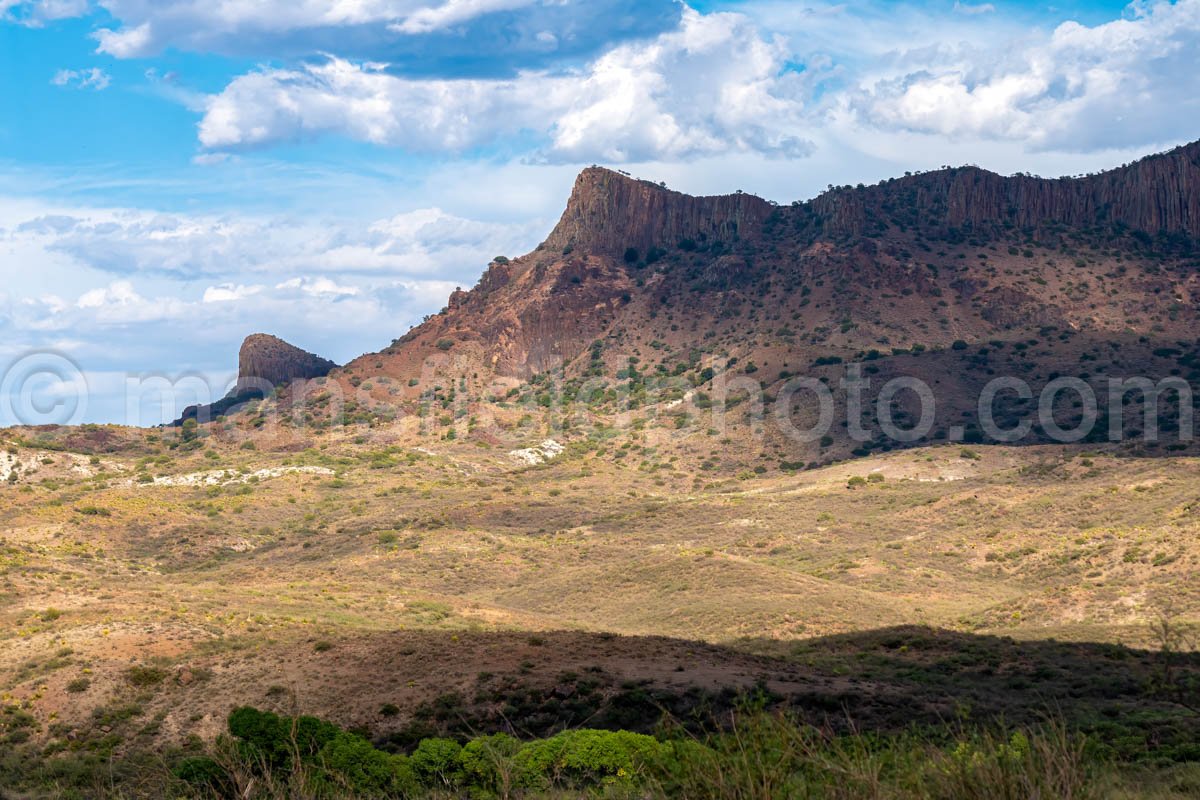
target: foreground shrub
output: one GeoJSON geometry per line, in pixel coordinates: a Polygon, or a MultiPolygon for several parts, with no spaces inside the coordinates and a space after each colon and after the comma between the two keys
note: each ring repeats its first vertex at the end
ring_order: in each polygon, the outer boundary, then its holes
{"type": "Polygon", "coordinates": [[[546,740],[531,742],[522,746],[513,759],[520,786],[545,789],[555,786],[581,787],[619,783],[631,784],[644,778],[646,769],[660,766],[666,748],[652,737],[625,731],[577,730],[562,733],[546,740]]]}
{"type": "Polygon", "coordinates": [[[752,712],[735,719],[731,729],[699,740],[667,730],[661,739],[627,731],[575,730],[524,743],[504,733],[478,737],[464,744],[448,738],[425,738],[409,756],[385,753],[362,737],[311,717],[288,718],[243,707],[230,714],[229,728],[235,739],[225,739],[211,758],[188,758],[176,766],[175,775],[206,797],[274,798],[476,798],[596,797],[685,798],[692,800],[878,800],[1027,800],[1031,798],[1082,800],[1104,796],[1097,787],[1107,766],[1089,758],[1085,740],[1054,724],[1034,731],[961,731],[954,737],[946,730],[890,736],[829,734],[785,716],[752,712]]]}
{"type": "Polygon", "coordinates": [[[421,741],[410,760],[412,771],[423,785],[433,788],[452,788],[461,784],[462,766],[460,759],[462,748],[456,741],[443,738],[430,738],[421,741]]]}

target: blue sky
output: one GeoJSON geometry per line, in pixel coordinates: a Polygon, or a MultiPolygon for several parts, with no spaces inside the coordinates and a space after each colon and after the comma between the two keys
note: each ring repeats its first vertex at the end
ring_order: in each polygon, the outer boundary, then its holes
{"type": "Polygon", "coordinates": [[[220,395],[236,364],[236,349],[245,334],[266,330],[341,362],[382,347],[443,303],[455,285],[471,285],[492,256],[531,250],[555,222],[579,167],[608,164],[695,194],[747,190],[782,202],[813,196],[829,183],[855,183],[949,163],[977,163],[1004,173],[1072,174],[1101,169],[1200,137],[1200,0],[1123,2],[892,2],[597,0],[0,0],[0,377],[0,425],[59,417],[53,376],[24,381],[43,362],[76,364],[89,399],[70,419],[155,424],[176,409],[138,393],[152,375],[220,395]]]}

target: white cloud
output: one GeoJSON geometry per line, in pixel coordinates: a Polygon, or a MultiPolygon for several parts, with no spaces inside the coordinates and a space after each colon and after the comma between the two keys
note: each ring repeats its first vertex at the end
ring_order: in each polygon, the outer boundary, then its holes
{"type": "MultiPolygon", "coordinates": [[[[115,281],[104,287],[90,290],[82,294],[75,304],[75,309],[85,312],[95,322],[105,325],[120,325],[178,319],[188,313],[189,305],[178,298],[170,297],[147,298],[138,293],[130,281],[115,281]]],[[[55,297],[46,307],[53,316],[63,317],[65,312],[55,297]]]]}
{"type": "MultiPolygon", "coordinates": [[[[373,26],[404,34],[421,34],[443,30],[497,12],[550,3],[533,0],[442,0],[436,3],[417,0],[229,0],[217,3],[206,0],[105,0],[104,6],[120,27],[99,29],[94,35],[100,51],[121,59],[151,56],[172,45],[201,50],[219,49],[237,41],[252,41],[306,31],[373,26]]],[[[56,0],[60,4],[81,6],[77,13],[86,8],[86,0],[56,0]]]]}
{"type": "Polygon", "coordinates": [[[497,11],[519,8],[533,4],[536,0],[447,0],[439,5],[424,7],[407,14],[401,21],[393,23],[388,27],[394,30],[409,34],[428,33],[462,23],[479,16],[497,11]]]}
{"type": "Polygon", "coordinates": [[[98,43],[97,52],[111,55],[117,58],[131,58],[150,55],[155,48],[155,43],[152,38],[152,32],[151,23],[146,22],[139,25],[116,30],[106,29],[101,29],[95,32],[94,37],[98,43]]]}
{"type": "Polygon", "coordinates": [[[275,288],[281,290],[296,290],[312,297],[332,298],[345,297],[352,297],[357,295],[361,292],[357,287],[340,285],[325,277],[298,277],[280,283],[275,288]]]}
{"type": "Polygon", "coordinates": [[[419,151],[464,151],[525,130],[544,135],[546,159],[626,161],[655,158],[688,158],[731,151],[751,151],[792,157],[806,152],[804,108],[813,80],[787,68],[788,50],[781,40],[763,38],[744,15],[726,13],[704,15],[685,7],[680,28],[649,41],[618,46],[579,72],[562,75],[530,71],[510,80],[414,80],[391,75],[374,65],[360,65],[338,58],[292,70],[266,68],[237,78],[211,100],[198,132],[201,143],[211,149],[245,147],[331,134],[419,151]]]}
{"type": "Polygon", "coordinates": [[[90,88],[100,92],[111,84],[111,77],[102,68],[92,68],[80,70],[71,70],[63,69],[58,71],[50,82],[57,86],[73,86],[81,89],[90,88]]]}
{"type": "Polygon", "coordinates": [[[0,0],[0,20],[9,19],[30,27],[39,27],[47,22],[81,16],[87,12],[89,7],[89,0],[0,0]]]}
{"type": "Polygon", "coordinates": [[[237,302],[254,296],[262,292],[265,287],[260,285],[246,286],[238,284],[222,284],[218,286],[212,286],[205,289],[202,299],[202,303],[237,302]]]}
{"type": "Polygon", "coordinates": [[[210,153],[201,153],[193,156],[192,163],[201,166],[210,166],[220,164],[230,160],[231,156],[229,153],[221,152],[212,152],[210,153]]]}
{"type": "Polygon", "coordinates": [[[963,14],[972,15],[990,14],[995,13],[996,9],[992,3],[972,4],[955,1],[954,8],[955,11],[963,14]]]}
{"type": "Polygon", "coordinates": [[[917,54],[898,63],[902,70],[871,83],[850,103],[853,110],[879,129],[929,132],[946,136],[1021,140],[1030,148],[1085,150],[1194,138],[1200,118],[1200,97],[1195,76],[1200,75],[1200,0],[1140,3],[1131,6],[1131,17],[1091,27],[1074,22],[1063,23],[1050,34],[992,49],[939,50],[936,54],[917,54]]]}
{"type": "MultiPolygon", "coordinates": [[[[177,376],[214,373],[236,367],[238,345],[250,332],[268,331],[342,363],[362,353],[379,350],[444,303],[456,285],[470,285],[494,254],[526,252],[543,236],[549,223],[507,225],[466,219],[437,209],[418,209],[367,222],[329,220],[165,214],[145,210],[72,207],[0,196],[0,261],[23,265],[5,280],[0,297],[0,353],[18,354],[49,348],[64,350],[88,374],[177,376]]],[[[121,419],[124,384],[118,379],[111,388],[93,388],[91,419],[121,419]]]]}

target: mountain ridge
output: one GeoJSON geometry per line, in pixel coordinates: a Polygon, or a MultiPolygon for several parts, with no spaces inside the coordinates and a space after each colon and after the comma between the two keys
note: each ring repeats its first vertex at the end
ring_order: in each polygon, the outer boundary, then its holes
{"type": "MultiPolygon", "coordinates": [[[[523,378],[576,361],[595,337],[611,334],[615,325],[656,327],[654,306],[703,298],[696,315],[730,316],[729,304],[753,305],[766,286],[813,294],[812,306],[795,319],[814,318],[810,327],[851,325],[866,330],[854,317],[881,317],[865,336],[829,337],[831,350],[868,349],[883,338],[943,346],[958,338],[979,340],[1024,326],[1062,325],[1074,329],[1149,331],[1154,323],[1134,318],[1166,295],[1189,304],[1194,275],[1161,273],[1163,259],[1192,259],[1200,233],[1200,145],[1199,141],[1101,174],[1080,178],[1005,177],[974,167],[952,168],[891,179],[869,187],[831,189],[814,199],[782,207],[745,193],[696,198],[595,166],[580,172],[561,218],[541,246],[526,256],[492,262],[473,289],[453,292],[446,309],[398,339],[383,355],[401,359],[409,373],[441,348],[477,348],[482,365],[505,377],[523,378]],[[1116,289],[1123,299],[1094,304],[1071,298],[1081,284],[1096,280],[1096,264],[1115,262],[1117,251],[1148,265],[1116,289]],[[906,332],[871,305],[890,287],[906,294],[906,332]],[[966,306],[958,325],[947,324],[944,331],[918,331],[912,323],[949,306],[966,306]],[[1056,283],[1072,285],[1060,301],[1050,302],[1044,287],[1056,283]],[[1004,261],[1003,269],[1045,273],[1025,279],[1006,277],[991,265],[1004,261]],[[831,283],[840,288],[820,304],[818,290],[831,283]],[[1009,253],[986,252],[1007,239],[1009,253]],[[912,295],[932,302],[917,305],[912,295]]],[[[1117,283],[1130,266],[1124,257],[1110,272],[1117,283]]],[[[794,315],[789,298],[772,295],[772,302],[794,315]]]]}

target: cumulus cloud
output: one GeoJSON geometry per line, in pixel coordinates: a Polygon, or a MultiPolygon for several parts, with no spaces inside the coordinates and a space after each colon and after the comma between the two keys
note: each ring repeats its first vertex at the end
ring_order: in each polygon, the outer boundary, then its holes
{"type": "Polygon", "coordinates": [[[227,283],[216,286],[207,287],[203,293],[202,302],[206,303],[236,302],[256,295],[263,291],[266,287],[259,285],[246,286],[239,284],[233,284],[227,283]]]}
{"type": "Polygon", "coordinates": [[[82,70],[69,70],[65,69],[59,70],[51,80],[52,85],[67,87],[71,86],[81,89],[89,88],[100,92],[111,84],[111,77],[101,68],[92,68],[82,70]]]}
{"type": "MultiPolygon", "coordinates": [[[[94,321],[105,324],[127,324],[178,319],[187,309],[187,304],[177,298],[171,297],[147,298],[138,293],[130,281],[115,281],[106,286],[83,292],[74,305],[75,309],[86,312],[94,321]]],[[[57,297],[50,297],[47,302],[47,308],[52,311],[64,308],[57,297]]]]}
{"type": "Polygon", "coordinates": [[[854,112],[877,128],[927,132],[946,136],[1020,140],[1037,149],[1084,150],[1192,139],[1200,118],[1200,99],[1194,76],[1200,73],[1200,0],[1133,4],[1129,17],[1094,26],[1066,21],[1046,36],[1035,36],[1002,50],[946,50],[902,60],[903,72],[877,80],[849,103],[854,112]],[[921,56],[936,55],[921,65],[921,56]]]}
{"type": "Polygon", "coordinates": [[[327,277],[298,277],[278,284],[275,288],[281,290],[294,290],[312,297],[329,298],[352,297],[357,295],[361,292],[357,287],[340,285],[327,277]]]}
{"type": "Polygon", "coordinates": [[[765,38],[745,16],[729,13],[703,15],[685,6],[680,28],[647,42],[619,46],[576,73],[528,72],[507,80],[416,80],[392,75],[379,66],[333,58],[298,69],[263,69],[237,78],[211,100],[199,129],[200,142],[209,149],[240,148],[331,134],[418,151],[465,151],[526,130],[539,134],[546,140],[542,155],[549,160],[612,160],[684,159],[733,151],[749,151],[778,156],[798,156],[809,152],[804,134],[804,108],[813,80],[788,67],[788,50],[782,40],[765,38]]]}

